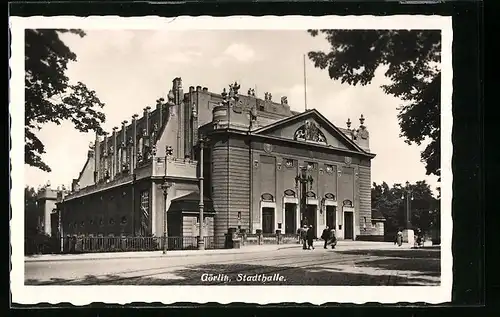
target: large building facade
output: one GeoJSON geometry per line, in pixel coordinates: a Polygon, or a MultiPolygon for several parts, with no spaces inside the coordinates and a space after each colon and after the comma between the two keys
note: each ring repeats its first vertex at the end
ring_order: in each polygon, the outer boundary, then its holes
{"type": "Polygon", "coordinates": [[[257,98],[252,88],[242,95],[236,82],[220,94],[209,92],[207,88],[191,87],[185,92],[180,78],[175,78],[167,100],[159,99],[155,108],[144,107],[142,118],[134,114],[130,123],[125,120],[109,134],[98,136],[88,151],[88,157],[78,178],[74,179],[71,191],[58,206],[61,213],[63,235],[85,234],[99,236],[119,235],[162,236],[166,230],[169,236],[198,236],[200,221],[198,214],[200,176],[203,176],[204,208],[204,235],[222,236],[232,228],[250,233],[274,234],[278,231],[284,234],[294,234],[301,225],[313,225],[318,237],[326,225],[336,228],[339,239],[357,239],[375,234],[375,227],[372,222],[370,172],[373,155],[369,149],[369,134],[361,115],[359,127],[351,128],[350,119],[346,128],[338,128],[314,108],[301,113],[291,111],[285,96],[278,102],[274,102],[270,93],[265,93],[264,100],[257,98]],[[203,144],[203,157],[200,157],[200,144],[203,144]]]}

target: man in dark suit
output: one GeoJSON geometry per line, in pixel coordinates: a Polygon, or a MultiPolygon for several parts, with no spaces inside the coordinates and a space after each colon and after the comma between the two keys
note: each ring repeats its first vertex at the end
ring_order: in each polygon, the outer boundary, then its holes
{"type": "Polygon", "coordinates": [[[330,230],[329,226],[325,226],[327,227],[323,230],[321,237],[324,241],[324,249],[327,249],[327,246],[329,242],[330,238],[330,230]]]}
{"type": "Polygon", "coordinates": [[[310,225],[308,230],[307,231],[307,235],[306,233],[307,239],[308,249],[311,249],[311,247],[314,251],[314,247],[313,244],[315,233],[314,235],[314,230],[312,225],[310,225]]]}

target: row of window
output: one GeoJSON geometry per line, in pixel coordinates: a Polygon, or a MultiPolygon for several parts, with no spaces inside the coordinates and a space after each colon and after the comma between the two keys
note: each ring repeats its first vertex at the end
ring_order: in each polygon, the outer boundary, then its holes
{"type": "Polygon", "coordinates": [[[83,233],[80,232],[76,233],[66,234],[66,238],[72,237],[72,236],[76,237],[80,235],[83,237],[91,237],[102,238],[107,237],[124,238],[128,237],[128,235],[124,233],[119,233],[115,234],[111,233],[106,234],[102,233],[83,233]]]}
{"type": "MultiPolygon", "coordinates": [[[[296,160],[290,159],[286,159],[284,160],[285,164],[286,169],[287,168],[291,168],[295,167],[295,164],[296,160]]],[[[316,169],[318,164],[313,162],[305,162],[307,170],[314,170],[316,169]]],[[[325,169],[327,173],[332,173],[334,169],[334,166],[329,164],[325,164],[325,169]]]]}
{"type": "MultiPolygon", "coordinates": [[[[115,197],[115,195],[103,196],[102,195],[98,197],[100,198],[94,197],[91,199],[82,199],[78,202],[81,204],[85,204],[85,201],[87,201],[91,203],[93,203],[97,200],[103,201],[108,200],[113,200],[115,197]]],[[[150,197],[149,196],[149,190],[146,190],[141,193],[141,197],[144,196],[150,197]]],[[[127,192],[123,191],[121,194],[121,196],[126,196],[127,194],[127,192]]]]}
{"type": "MultiPolygon", "coordinates": [[[[83,221],[79,222],[74,222],[70,224],[70,228],[75,228],[81,227],[79,228],[84,228],[86,224],[86,221],[83,221]]],[[[88,220],[88,225],[93,225],[97,223],[100,226],[104,226],[105,222],[103,218],[100,218],[97,222],[92,219],[88,220]]],[[[127,221],[127,217],[123,216],[120,220],[120,224],[123,225],[127,224],[128,220],[127,221]]],[[[115,219],[113,218],[109,218],[108,223],[110,225],[115,225],[116,223],[115,219]]]]}

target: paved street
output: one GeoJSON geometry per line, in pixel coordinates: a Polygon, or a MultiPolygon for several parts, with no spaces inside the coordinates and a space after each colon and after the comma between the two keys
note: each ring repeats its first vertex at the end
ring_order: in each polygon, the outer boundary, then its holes
{"type": "Polygon", "coordinates": [[[264,248],[260,251],[241,253],[199,253],[194,252],[188,256],[162,256],[118,258],[94,258],[90,257],[78,259],[49,258],[42,261],[34,260],[25,262],[25,285],[113,285],[213,285],[225,284],[240,285],[324,285],[421,285],[430,286],[440,284],[440,250],[435,248],[421,249],[399,248],[390,244],[358,244],[352,242],[340,245],[336,250],[324,250],[319,243],[315,250],[306,251],[295,245],[272,250],[264,248]]]}

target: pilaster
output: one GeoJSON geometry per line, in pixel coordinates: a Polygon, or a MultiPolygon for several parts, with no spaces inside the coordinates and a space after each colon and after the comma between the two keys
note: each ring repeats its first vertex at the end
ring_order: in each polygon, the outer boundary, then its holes
{"type": "Polygon", "coordinates": [[[131,165],[130,169],[132,174],[133,174],[135,169],[137,166],[137,119],[138,115],[135,113],[132,117],[132,129],[133,127],[132,136],[132,140],[133,144],[132,149],[132,154],[131,165]]]}

